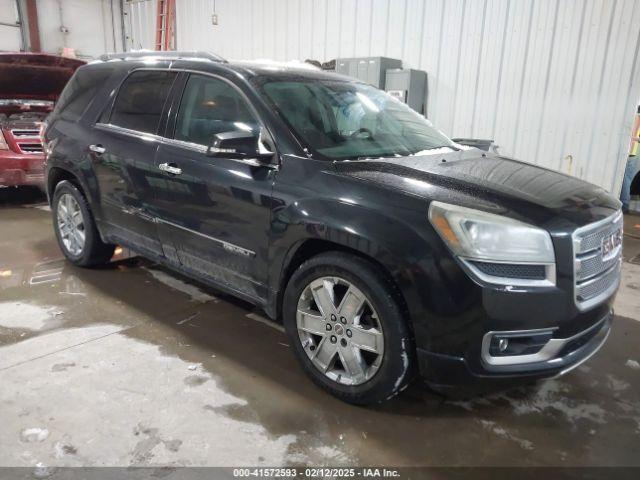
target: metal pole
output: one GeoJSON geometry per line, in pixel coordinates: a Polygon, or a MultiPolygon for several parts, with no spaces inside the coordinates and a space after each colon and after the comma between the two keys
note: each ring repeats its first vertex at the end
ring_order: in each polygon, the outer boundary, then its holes
{"type": "Polygon", "coordinates": [[[117,50],[116,42],[115,25],[114,9],[113,0],[110,0],[111,17],[112,31],[113,51],[116,52],[117,50]]]}
{"type": "Polygon", "coordinates": [[[127,39],[125,29],[125,22],[124,15],[125,17],[124,6],[124,0],[120,0],[119,5],[120,3],[120,14],[121,26],[122,48],[123,52],[127,52],[127,39]]]}
{"type": "Polygon", "coordinates": [[[25,52],[30,50],[29,39],[29,33],[25,27],[23,6],[21,0],[15,0],[18,14],[18,23],[12,26],[17,26],[20,28],[21,42],[21,51],[25,51],[25,52]]]}

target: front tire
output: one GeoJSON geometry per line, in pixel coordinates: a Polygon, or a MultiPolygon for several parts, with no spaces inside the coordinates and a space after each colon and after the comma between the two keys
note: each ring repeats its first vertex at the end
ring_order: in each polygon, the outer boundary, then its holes
{"type": "Polygon", "coordinates": [[[57,184],[53,195],[52,208],[54,228],[58,243],[65,257],[73,264],[84,267],[105,264],[111,259],[116,246],[102,242],[87,201],[82,192],[71,182],[66,180],[57,184]]]}
{"type": "Polygon", "coordinates": [[[285,290],[283,309],[284,324],[298,358],[306,372],[316,384],[343,401],[361,405],[377,403],[390,398],[406,387],[413,377],[414,365],[413,344],[411,334],[391,284],[376,265],[360,257],[339,252],[331,252],[318,255],[303,263],[293,274],[285,290]]]}

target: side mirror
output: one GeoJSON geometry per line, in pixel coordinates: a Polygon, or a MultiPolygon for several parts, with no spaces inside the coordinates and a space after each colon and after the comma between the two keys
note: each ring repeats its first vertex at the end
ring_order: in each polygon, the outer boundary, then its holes
{"type": "Polygon", "coordinates": [[[224,132],[214,135],[211,143],[207,150],[207,155],[213,157],[218,157],[238,159],[244,159],[267,158],[271,157],[275,154],[264,146],[262,140],[262,132],[259,134],[249,131],[240,130],[236,131],[224,132]]]}

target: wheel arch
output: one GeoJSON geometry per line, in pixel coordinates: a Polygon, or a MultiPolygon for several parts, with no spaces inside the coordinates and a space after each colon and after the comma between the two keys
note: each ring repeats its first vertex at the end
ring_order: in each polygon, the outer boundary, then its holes
{"type": "Polygon", "coordinates": [[[47,173],[46,184],[47,194],[49,205],[52,207],[55,188],[61,181],[69,181],[76,187],[85,198],[91,211],[91,215],[96,222],[96,227],[103,242],[107,241],[102,232],[101,224],[102,212],[97,201],[93,201],[92,192],[82,177],[65,167],[56,165],[49,168],[47,173]]]}
{"type": "Polygon", "coordinates": [[[53,201],[53,196],[56,185],[63,181],[69,181],[75,185],[86,196],[84,189],[78,177],[67,169],[59,167],[51,167],[48,173],[46,184],[47,194],[50,206],[53,201]]]}
{"type": "Polygon", "coordinates": [[[320,254],[328,252],[341,252],[354,255],[371,263],[379,272],[391,289],[393,295],[407,319],[410,329],[412,329],[412,324],[409,311],[406,300],[396,280],[388,267],[376,258],[348,245],[325,239],[317,238],[308,238],[298,242],[289,251],[285,258],[278,283],[278,289],[275,301],[275,309],[274,316],[280,319],[283,309],[284,293],[287,285],[294,272],[306,261],[320,254]]]}

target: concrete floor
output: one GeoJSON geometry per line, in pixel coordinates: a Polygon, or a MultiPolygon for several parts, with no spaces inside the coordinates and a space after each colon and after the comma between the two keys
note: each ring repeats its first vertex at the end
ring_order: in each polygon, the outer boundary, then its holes
{"type": "MultiPolygon", "coordinates": [[[[503,465],[640,465],[640,265],[624,263],[624,283],[617,301],[618,318],[608,343],[598,355],[567,376],[513,391],[458,402],[446,401],[417,384],[389,403],[373,408],[358,408],[341,403],[318,389],[301,373],[281,327],[268,321],[249,306],[137,258],[122,260],[98,270],[77,269],[64,262],[52,234],[50,214],[40,198],[26,198],[11,190],[0,190],[0,466],[256,465],[314,464],[333,465],[503,465]]],[[[626,218],[625,257],[640,259],[640,217],[626,218]]]]}

